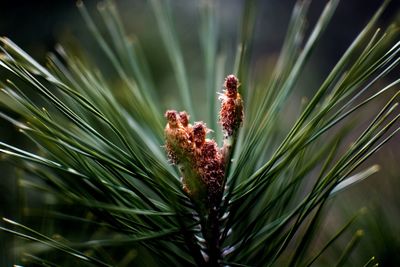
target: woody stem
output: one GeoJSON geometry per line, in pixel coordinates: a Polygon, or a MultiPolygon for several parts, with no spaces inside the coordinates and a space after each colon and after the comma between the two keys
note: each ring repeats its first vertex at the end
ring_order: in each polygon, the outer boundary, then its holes
{"type": "Polygon", "coordinates": [[[202,224],[202,229],[204,240],[205,238],[208,260],[206,266],[211,267],[217,267],[222,266],[221,262],[222,256],[220,245],[220,234],[219,213],[219,209],[215,206],[210,208],[208,216],[204,220],[202,224]]]}

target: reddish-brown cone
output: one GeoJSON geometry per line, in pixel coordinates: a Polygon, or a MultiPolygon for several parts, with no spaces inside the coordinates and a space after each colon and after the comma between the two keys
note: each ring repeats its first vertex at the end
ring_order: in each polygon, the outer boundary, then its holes
{"type": "Polygon", "coordinates": [[[225,136],[224,147],[220,150],[214,140],[205,139],[208,131],[206,125],[202,122],[197,122],[192,126],[189,122],[189,115],[184,111],[178,112],[174,110],[170,110],[166,111],[165,116],[168,122],[165,128],[165,138],[166,142],[165,147],[168,157],[172,164],[178,165],[182,175],[182,182],[184,191],[197,203],[203,203],[208,209],[216,205],[221,198],[222,194],[225,174],[225,166],[227,161],[230,157],[230,151],[231,145],[229,137],[233,136],[242,124],[243,118],[243,104],[238,89],[240,84],[237,78],[233,74],[226,77],[224,84],[225,89],[223,94],[220,96],[221,106],[219,117],[225,136]]]}
{"type": "Polygon", "coordinates": [[[232,98],[236,98],[237,90],[240,85],[239,81],[233,74],[229,75],[225,78],[224,86],[226,90],[226,96],[232,98]]]}
{"type": "Polygon", "coordinates": [[[203,182],[207,185],[208,196],[212,202],[218,198],[222,192],[222,188],[224,176],[224,167],[222,157],[220,153],[217,145],[214,140],[206,140],[199,151],[196,152],[200,154],[199,155],[197,163],[199,172],[203,182]]]}
{"type": "Polygon", "coordinates": [[[182,176],[182,182],[184,191],[190,196],[194,198],[203,197],[201,200],[197,199],[196,201],[202,201],[209,207],[215,202],[222,191],[222,187],[224,176],[223,160],[218,147],[215,141],[206,139],[208,130],[206,126],[203,122],[197,122],[192,126],[189,122],[189,115],[185,112],[178,112],[174,110],[169,110],[164,114],[168,122],[165,128],[165,136],[166,142],[165,147],[168,157],[172,164],[179,165],[182,176]],[[206,195],[202,196],[201,192],[204,188],[206,195]]]}
{"type": "Polygon", "coordinates": [[[193,134],[194,142],[196,147],[199,148],[204,144],[206,138],[207,130],[207,129],[204,123],[202,122],[196,122],[193,126],[193,134]]]}
{"type": "Polygon", "coordinates": [[[174,164],[179,164],[184,155],[191,154],[194,152],[193,147],[190,136],[186,128],[182,126],[180,122],[180,118],[178,114],[175,110],[169,110],[164,114],[168,122],[165,131],[166,144],[165,147],[169,160],[174,164]]]}
{"type": "Polygon", "coordinates": [[[243,109],[243,104],[240,95],[237,90],[240,84],[237,78],[233,75],[229,75],[225,80],[224,86],[225,88],[224,93],[220,97],[221,102],[220,117],[220,121],[226,138],[232,136],[238,130],[241,125],[243,121],[244,114],[243,109]]]}
{"type": "Polygon", "coordinates": [[[189,125],[189,115],[186,113],[188,112],[182,111],[180,112],[179,113],[179,118],[181,123],[183,127],[188,127],[189,125]]]}

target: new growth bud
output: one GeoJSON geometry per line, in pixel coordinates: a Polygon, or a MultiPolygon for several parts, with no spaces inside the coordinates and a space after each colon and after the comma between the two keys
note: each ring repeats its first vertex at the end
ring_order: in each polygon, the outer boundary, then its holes
{"type": "Polygon", "coordinates": [[[223,129],[225,138],[231,137],[237,132],[241,125],[243,121],[243,105],[240,94],[238,92],[238,88],[240,84],[237,78],[233,74],[226,77],[224,85],[225,88],[224,93],[220,97],[221,102],[220,117],[220,123],[223,129]]]}
{"type": "Polygon", "coordinates": [[[167,120],[167,124],[165,128],[165,138],[166,142],[165,147],[170,162],[178,166],[182,176],[182,180],[183,188],[190,198],[204,210],[209,210],[216,206],[221,199],[223,190],[225,173],[225,167],[230,157],[231,147],[231,142],[226,142],[233,136],[235,136],[237,131],[241,125],[243,120],[243,104],[238,89],[240,84],[237,78],[233,74],[226,77],[224,85],[225,89],[220,98],[221,102],[221,108],[219,117],[225,136],[224,145],[222,149],[219,148],[214,140],[205,139],[209,130],[203,122],[197,122],[192,125],[188,122],[190,117],[185,111],[178,112],[174,110],[170,110],[166,111],[165,116],[167,120]]]}
{"type": "Polygon", "coordinates": [[[215,204],[222,192],[222,187],[224,176],[224,168],[221,155],[215,141],[206,139],[208,130],[206,126],[203,122],[197,122],[192,126],[189,122],[189,115],[185,112],[178,112],[174,110],[169,110],[164,114],[168,122],[165,128],[165,137],[166,141],[165,148],[169,159],[172,164],[178,165],[182,175],[183,190],[197,203],[204,206],[208,209],[215,204]]]}
{"type": "Polygon", "coordinates": [[[205,124],[202,122],[196,122],[193,127],[193,132],[194,142],[196,147],[199,148],[204,144],[206,137],[206,133],[207,133],[205,124]]]}
{"type": "Polygon", "coordinates": [[[165,131],[166,144],[165,147],[169,160],[174,164],[178,164],[182,161],[182,157],[187,154],[193,154],[191,140],[189,133],[182,125],[180,121],[180,117],[177,111],[173,110],[169,110],[164,114],[168,122],[165,131]]]}
{"type": "Polygon", "coordinates": [[[179,115],[180,121],[183,127],[188,127],[189,125],[189,115],[184,111],[180,112],[179,115]]]}
{"type": "Polygon", "coordinates": [[[178,115],[176,111],[174,110],[167,110],[165,114],[165,118],[166,117],[168,122],[168,126],[171,128],[176,128],[178,125],[178,115]]]}
{"type": "Polygon", "coordinates": [[[198,163],[199,171],[203,181],[207,185],[209,197],[213,202],[218,201],[219,196],[222,191],[223,181],[225,173],[224,172],[224,164],[216,142],[213,140],[206,140],[202,146],[200,151],[200,155],[198,163]]]}
{"type": "Polygon", "coordinates": [[[224,86],[226,89],[226,93],[227,97],[232,98],[236,98],[237,92],[237,90],[240,85],[240,84],[237,78],[233,75],[228,75],[225,80],[224,85],[224,86]]]}

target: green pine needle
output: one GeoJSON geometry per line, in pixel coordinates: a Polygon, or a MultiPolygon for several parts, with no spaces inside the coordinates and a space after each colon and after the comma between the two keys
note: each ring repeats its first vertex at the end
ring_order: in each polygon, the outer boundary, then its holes
{"type": "MultiPolygon", "coordinates": [[[[49,54],[47,66],[41,65],[5,36],[0,39],[0,66],[9,78],[0,83],[1,118],[10,123],[31,142],[32,146],[20,148],[0,141],[0,156],[22,170],[21,186],[52,197],[45,212],[28,206],[29,214],[41,218],[49,225],[57,221],[82,225],[84,230],[70,229],[71,233],[51,228],[42,230],[35,226],[4,218],[0,229],[27,240],[18,247],[22,257],[35,266],[64,266],[73,260],[95,266],[167,265],[172,266],[309,266],[315,263],[355,220],[355,216],[318,250],[310,249],[316,241],[326,212],[326,204],[344,190],[378,171],[377,164],[361,169],[362,164],[400,131],[398,104],[400,76],[393,71],[400,61],[399,27],[394,23],[386,29],[376,29],[376,23],[389,1],[384,3],[345,52],[325,80],[306,103],[291,128],[285,133],[280,127],[283,109],[287,106],[307,63],[333,16],[339,0],[329,1],[307,37],[306,21],[310,1],[298,1],[294,8],[280,55],[267,83],[255,84],[252,80],[250,53],[255,24],[256,1],[245,1],[238,49],[233,68],[226,67],[228,52],[219,50],[218,4],[205,1],[199,7],[200,26],[198,33],[201,43],[204,93],[207,97],[205,104],[195,101],[190,77],[173,20],[174,13],[167,1],[151,0],[149,5],[152,9],[179,93],[173,97],[181,101],[181,106],[197,120],[206,120],[217,140],[223,139],[218,129],[218,109],[217,92],[227,69],[236,73],[241,82],[240,92],[244,98],[245,112],[244,125],[234,142],[234,152],[226,174],[226,185],[222,202],[218,208],[220,259],[214,262],[209,257],[203,231],[204,219],[183,189],[178,170],[170,164],[165,153],[163,131],[165,106],[138,39],[128,36],[114,4],[109,0],[98,6],[101,22],[94,20],[81,1],[77,4],[86,26],[104,55],[103,60],[115,70],[118,82],[109,80],[106,73],[72,49],[58,45],[55,54],[49,54]],[[358,123],[358,115],[377,100],[382,107],[366,124],[358,123]],[[385,77],[394,77],[389,83],[385,77]],[[385,101],[387,94],[393,95],[385,101]]],[[[361,232],[357,232],[341,255],[333,264],[343,265],[360,241],[361,232]]],[[[369,266],[375,262],[372,257],[364,266],[369,266]]]]}

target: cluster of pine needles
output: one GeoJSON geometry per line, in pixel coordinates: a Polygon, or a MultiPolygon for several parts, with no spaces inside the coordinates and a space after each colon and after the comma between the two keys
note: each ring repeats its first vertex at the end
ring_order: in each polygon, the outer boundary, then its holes
{"type": "MultiPolygon", "coordinates": [[[[94,21],[82,2],[77,5],[87,26],[103,53],[103,59],[118,75],[118,83],[110,82],[100,68],[67,47],[57,46],[56,53],[50,53],[45,67],[41,65],[8,38],[0,37],[0,67],[8,76],[0,85],[1,118],[9,122],[32,142],[23,149],[0,141],[1,158],[19,167],[22,174],[20,184],[49,197],[46,209],[32,209],[27,213],[45,219],[45,226],[41,228],[10,218],[2,218],[0,235],[11,233],[25,240],[15,247],[20,257],[17,263],[29,266],[155,266],[309,266],[318,263],[319,259],[354,221],[357,214],[345,225],[338,225],[336,234],[324,243],[315,246],[328,202],[349,186],[375,173],[379,168],[375,165],[365,168],[364,162],[400,130],[398,104],[400,77],[393,72],[400,60],[399,25],[393,24],[384,29],[378,29],[376,23],[389,2],[384,2],[350,45],[310,99],[299,108],[300,112],[288,131],[282,133],[279,125],[282,115],[312,53],[333,15],[339,0],[328,1],[311,31],[305,26],[310,1],[298,1],[294,8],[279,58],[266,83],[254,83],[250,56],[256,1],[246,1],[243,10],[238,48],[231,67],[223,59],[230,55],[219,49],[216,10],[210,2],[199,6],[199,13],[204,82],[202,87],[208,101],[201,103],[194,99],[192,86],[174,24],[172,12],[167,1],[149,0],[174,76],[177,90],[168,91],[179,105],[173,108],[187,111],[195,121],[203,120],[215,132],[211,134],[222,147],[222,138],[219,130],[217,93],[221,91],[224,76],[233,73],[239,78],[245,116],[241,127],[230,144],[232,148],[225,168],[220,201],[213,209],[217,228],[210,232],[211,238],[204,234],[208,224],[201,223],[209,214],[199,212],[193,200],[183,189],[180,170],[168,160],[164,147],[165,110],[170,109],[161,98],[148,63],[138,40],[129,37],[112,1],[99,6],[101,21],[94,21]],[[381,106],[366,124],[357,124],[357,116],[373,103],[381,106]],[[56,221],[64,227],[50,227],[56,221]],[[210,246],[210,240],[215,241],[219,246],[210,246]]],[[[356,231],[355,236],[331,265],[343,266],[353,249],[360,234],[356,231]]],[[[365,267],[376,264],[375,258],[365,258],[365,267]]]]}

